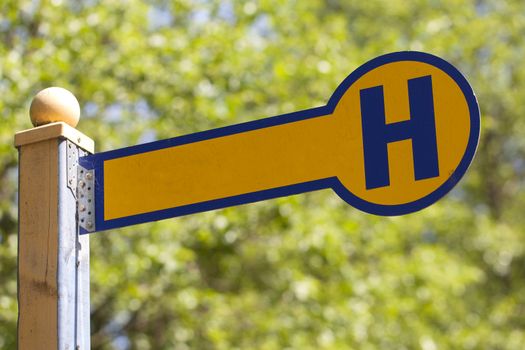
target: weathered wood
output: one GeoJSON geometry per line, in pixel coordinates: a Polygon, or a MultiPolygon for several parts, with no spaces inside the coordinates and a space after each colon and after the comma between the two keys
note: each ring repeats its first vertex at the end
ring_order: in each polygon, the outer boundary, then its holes
{"type": "MultiPolygon", "coordinates": [[[[79,237],[76,214],[76,194],[68,186],[68,145],[76,148],[80,144],[93,150],[93,141],[70,127],[62,123],[56,123],[19,133],[15,142],[19,148],[19,254],[18,273],[19,285],[18,294],[19,304],[18,345],[19,349],[89,349],[89,235],[79,237]],[[82,137],[79,142],[78,135],[82,137]]],[[[78,147],[76,155],[83,151],[78,147]]]]}
{"type": "Polygon", "coordinates": [[[57,280],[58,268],[57,264],[58,244],[58,145],[57,138],[27,145],[20,149],[19,178],[19,220],[18,293],[19,309],[18,332],[18,349],[58,349],[57,333],[58,325],[58,291],[57,280]]]}

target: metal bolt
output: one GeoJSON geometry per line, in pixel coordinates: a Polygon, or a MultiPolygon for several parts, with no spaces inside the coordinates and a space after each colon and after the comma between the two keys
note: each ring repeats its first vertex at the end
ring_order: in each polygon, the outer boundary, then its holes
{"type": "Polygon", "coordinates": [[[80,212],[84,212],[86,210],[86,206],[84,204],[80,204],[79,206],[79,210],[80,212]]]}
{"type": "Polygon", "coordinates": [[[90,172],[89,171],[86,175],[86,179],[88,180],[92,180],[93,178],[93,174],[90,172]]]}
{"type": "Polygon", "coordinates": [[[73,180],[71,179],[69,179],[68,182],[71,186],[73,182],[73,180]]]}
{"type": "Polygon", "coordinates": [[[90,229],[93,227],[93,223],[90,221],[88,221],[87,224],[87,228],[90,229]]]}
{"type": "Polygon", "coordinates": [[[78,183],[79,186],[83,188],[84,188],[86,184],[85,183],[84,181],[80,180],[78,183]]]}

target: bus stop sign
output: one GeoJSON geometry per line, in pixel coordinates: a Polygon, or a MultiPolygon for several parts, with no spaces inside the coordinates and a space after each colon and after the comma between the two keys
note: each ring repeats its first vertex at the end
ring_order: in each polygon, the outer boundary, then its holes
{"type": "Polygon", "coordinates": [[[480,129],[479,108],[473,91],[466,79],[454,66],[434,55],[411,51],[391,53],[375,58],[356,69],[337,88],[325,106],[116,150],[90,155],[79,159],[83,170],[93,181],[93,193],[85,195],[93,199],[88,226],[81,222],[83,233],[103,230],[316,190],[330,188],[349,204],[365,212],[380,215],[399,215],[418,211],[437,201],[455,186],[469,167],[477,147],[480,129]]]}

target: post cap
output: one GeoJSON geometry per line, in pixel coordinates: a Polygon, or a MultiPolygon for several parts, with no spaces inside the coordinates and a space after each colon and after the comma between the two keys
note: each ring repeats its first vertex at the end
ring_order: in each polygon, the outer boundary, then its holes
{"type": "Polygon", "coordinates": [[[32,123],[35,127],[55,122],[63,122],[73,127],[77,126],[80,116],[80,106],[75,96],[69,91],[63,88],[57,87],[50,87],[40,91],[33,99],[30,108],[30,118],[32,123]]]}

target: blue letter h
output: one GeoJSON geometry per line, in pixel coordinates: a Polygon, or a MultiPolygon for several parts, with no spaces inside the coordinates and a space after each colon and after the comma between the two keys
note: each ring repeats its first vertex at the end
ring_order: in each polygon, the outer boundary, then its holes
{"type": "Polygon", "coordinates": [[[439,171],[436,136],[431,75],[408,80],[409,103],[410,109],[410,120],[386,124],[383,85],[360,90],[365,173],[366,177],[366,189],[372,189],[390,185],[387,143],[411,138],[415,179],[420,180],[439,176],[439,171]]]}

